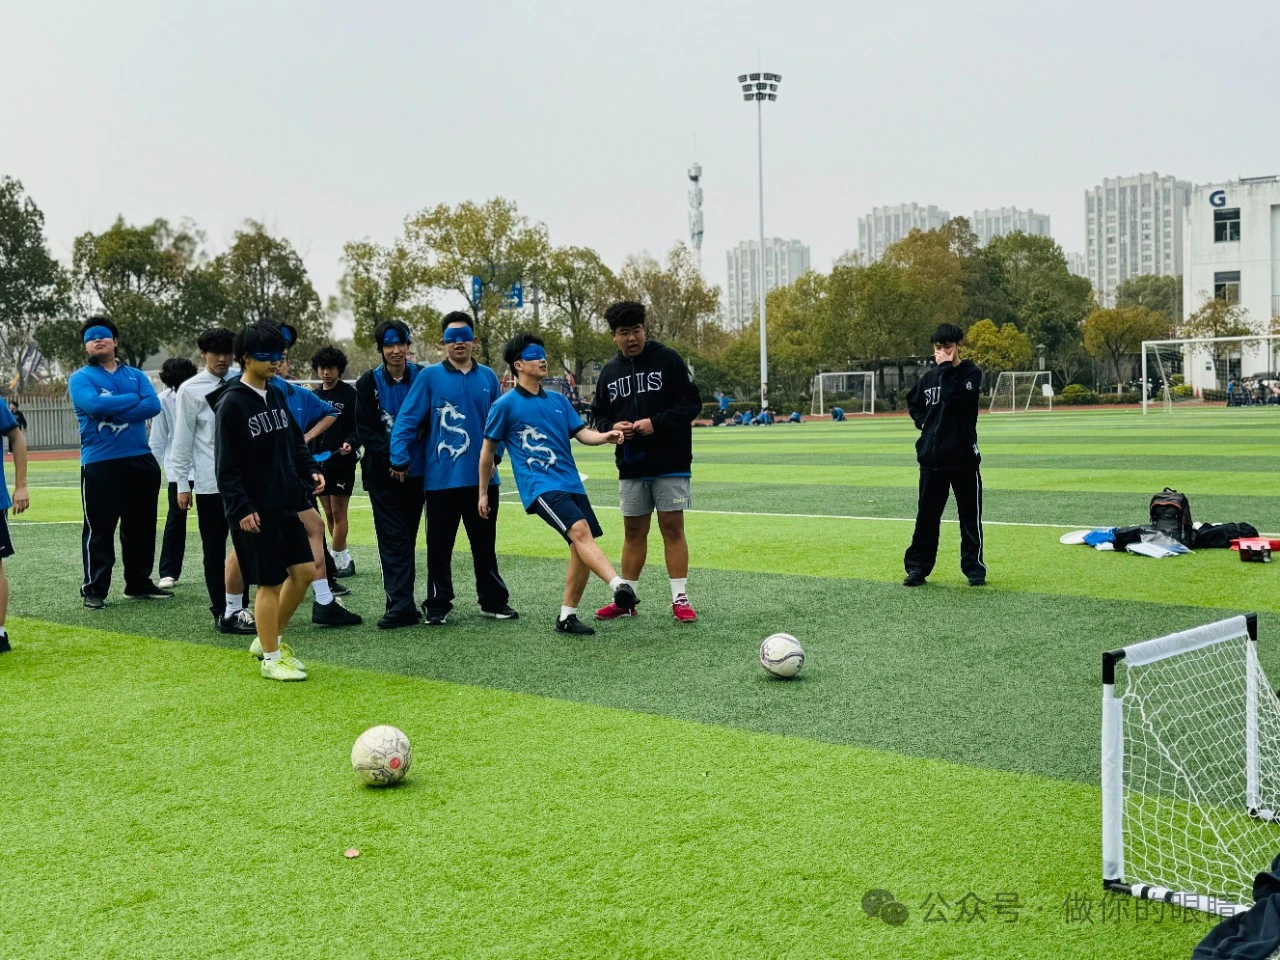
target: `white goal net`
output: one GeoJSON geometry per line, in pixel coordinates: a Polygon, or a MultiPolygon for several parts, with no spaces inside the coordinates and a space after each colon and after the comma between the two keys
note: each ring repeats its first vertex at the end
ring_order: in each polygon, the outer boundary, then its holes
{"type": "Polygon", "coordinates": [[[1106,889],[1227,916],[1251,905],[1253,875],[1269,868],[1280,849],[1280,741],[1280,706],[1257,659],[1256,614],[1227,619],[1103,655],[1102,755],[1103,872],[1106,889]]]}
{"type": "Polygon", "coordinates": [[[1023,412],[1034,409],[1051,409],[1053,396],[1051,373],[1047,371],[1016,371],[999,373],[992,395],[990,412],[995,413],[1023,412]]]}
{"type": "Polygon", "coordinates": [[[850,372],[819,372],[814,379],[812,386],[812,415],[826,416],[834,407],[840,407],[847,414],[873,414],[875,402],[875,373],[870,371],[854,371],[850,372]]]}

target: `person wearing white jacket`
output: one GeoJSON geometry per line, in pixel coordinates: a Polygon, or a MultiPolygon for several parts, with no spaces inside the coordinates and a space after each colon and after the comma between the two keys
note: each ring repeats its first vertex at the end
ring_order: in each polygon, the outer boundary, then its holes
{"type": "Polygon", "coordinates": [[[186,512],[195,503],[202,546],[203,570],[215,627],[222,633],[250,635],[257,633],[253,616],[243,605],[245,585],[234,550],[228,551],[229,529],[216,479],[214,455],[214,412],[206,397],[226,381],[232,358],[233,333],[223,328],[213,328],[202,333],[197,343],[204,367],[180,386],[175,396],[171,461],[174,476],[192,475],[195,492],[178,492],[178,507],[186,512]]]}
{"type": "Polygon", "coordinates": [[[160,373],[160,379],[166,388],[159,396],[161,413],[150,422],[149,447],[157,462],[163,467],[167,485],[168,507],[159,562],[159,588],[172,589],[180,581],[186,545],[186,511],[179,507],[177,500],[179,489],[188,492],[192,489],[190,473],[180,476],[174,472],[171,457],[176,393],[181,384],[195,375],[196,371],[194,364],[186,358],[170,358],[163,363],[160,373]]]}

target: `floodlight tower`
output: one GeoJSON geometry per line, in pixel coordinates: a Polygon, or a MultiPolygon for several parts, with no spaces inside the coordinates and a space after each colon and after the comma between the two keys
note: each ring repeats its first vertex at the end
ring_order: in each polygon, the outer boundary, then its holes
{"type": "Polygon", "coordinates": [[[738,76],[744,101],[755,101],[757,109],[759,199],[759,278],[760,355],[761,401],[762,411],[768,407],[767,386],[768,375],[766,306],[767,294],[766,282],[763,189],[762,107],[763,101],[775,101],[782,77],[774,73],[757,72],[738,76]]]}
{"type": "Polygon", "coordinates": [[[700,163],[696,162],[688,169],[688,176],[693,185],[688,194],[690,207],[689,218],[689,227],[691,243],[695,253],[696,261],[699,271],[701,271],[701,249],[704,232],[704,224],[702,208],[703,194],[700,184],[702,169],[700,163]]]}

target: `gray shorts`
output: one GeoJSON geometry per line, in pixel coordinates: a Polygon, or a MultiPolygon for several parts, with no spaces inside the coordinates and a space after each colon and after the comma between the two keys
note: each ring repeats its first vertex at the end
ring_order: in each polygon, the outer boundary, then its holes
{"type": "Polygon", "coordinates": [[[691,477],[660,477],[652,479],[620,479],[620,503],[622,516],[648,516],[655,510],[659,512],[681,512],[691,508],[691,477]]]}

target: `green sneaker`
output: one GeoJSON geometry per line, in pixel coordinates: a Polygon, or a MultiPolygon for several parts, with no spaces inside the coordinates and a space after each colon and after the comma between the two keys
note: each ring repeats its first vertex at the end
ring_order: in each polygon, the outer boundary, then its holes
{"type": "Polygon", "coordinates": [[[307,679],[307,674],[284,660],[282,655],[281,659],[270,661],[265,661],[261,664],[260,671],[264,678],[282,681],[303,681],[307,679]]]}
{"type": "MultiPolygon", "coordinates": [[[[280,646],[281,654],[281,661],[287,663],[295,669],[301,671],[305,670],[305,664],[297,658],[291,646],[283,642],[280,646]]],[[[263,652],[259,638],[255,637],[250,646],[249,651],[257,660],[263,660],[263,652]]]]}

